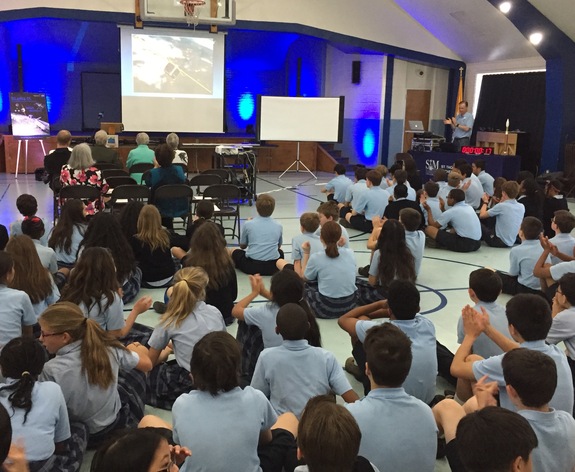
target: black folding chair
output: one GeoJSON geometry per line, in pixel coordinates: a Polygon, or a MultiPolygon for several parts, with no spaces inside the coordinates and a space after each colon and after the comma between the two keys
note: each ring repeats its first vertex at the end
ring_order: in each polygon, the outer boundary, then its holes
{"type": "Polygon", "coordinates": [[[230,181],[230,173],[228,170],[219,168],[221,169],[208,169],[201,172],[201,174],[207,174],[218,175],[221,177],[222,181],[221,183],[229,183],[230,181]]]}
{"type": "Polygon", "coordinates": [[[114,188],[111,195],[111,198],[108,204],[112,212],[117,211],[119,206],[120,207],[131,201],[140,201],[146,204],[149,202],[151,193],[149,188],[144,185],[121,185],[114,188]]]}
{"type": "Polygon", "coordinates": [[[126,170],[122,169],[103,169],[102,171],[101,169],[102,176],[105,180],[111,177],[124,177],[129,176],[128,172],[126,170]]]}
{"type": "Polygon", "coordinates": [[[123,175],[125,176],[114,176],[105,179],[110,189],[113,189],[121,185],[137,185],[137,184],[136,180],[131,177],[127,175],[123,175]]]}
{"type": "Polygon", "coordinates": [[[162,209],[158,207],[163,217],[183,218],[183,227],[186,228],[186,223],[191,211],[191,204],[193,197],[193,192],[192,188],[185,184],[167,184],[154,189],[152,201],[157,206],[159,202],[164,202],[164,204],[170,204],[170,201],[185,199],[187,203],[186,208],[183,208],[174,215],[166,215],[162,214],[162,209]]]}
{"type": "Polygon", "coordinates": [[[120,164],[111,163],[107,162],[101,162],[99,163],[95,163],[94,166],[95,167],[101,171],[109,169],[122,169],[122,165],[120,164]]]}
{"type": "Polygon", "coordinates": [[[215,204],[219,207],[214,214],[214,218],[218,218],[223,227],[223,218],[234,218],[234,223],[230,237],[236,238],[236,226],[237,228],[237,238],[240,239],[240,211],[239,206],[241,198],[241,191],[237,186],[229,184],[218,184],[207,187],[204,191],[203,197],[213,199],[215,204]]]}
{"type": "Polygon", "coordinates": [[[73,185],[71,186],[66,186],[61,188],[58,194],[57,205],[58,210],[55,216],[59,216],[60,208],[63,203],[69,199],[79,199],[85,201],[93,201],[101,198],[101,194],[99,189],[95,187],[84,185],[73,185]]]}
{"type": "Polygon", "coordinates": [[[211,174],[201,174],[193,177],[190,181],[190,187],[197,187],[195,192],[197,196],[202,194],[200,187],[205,187],[209,186],[223,183],[222,179],[219,175],[211,174]]]}
{"type": "Polygon", "coordinates": [[[142,181],[137,183],[139,184],[143,183],[143,176],[146,172],[151,170],[154,168],[154,164],[143,163],[139,163],[132,166],[128,170],[130,174],[142,174],[142,181]]]}

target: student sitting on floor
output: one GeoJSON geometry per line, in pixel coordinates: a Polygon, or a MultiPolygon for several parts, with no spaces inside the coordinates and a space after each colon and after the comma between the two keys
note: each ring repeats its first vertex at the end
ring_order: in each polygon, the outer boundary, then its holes
{"type": "Polygon", "coordinates": [[[556,211],[561,210],[569,211],[567,200],[563,194],[563,184],[558,180],[552,180],[545,183],[545,198],[543,204],[543,218],[542,222],[544,227],[544,235],[550,238],[554,236],[554,233],[551,227],[551,222],[556,211]]]}
{"type": "Polygon", "coordinates": [[[281,224],[274,220],[271,216],[275,208],[275,200],[272,196],[265,194],[257,197],[256,208],[258,216],[245,222],[240,239],[240,249],[234,248],[228,249],[236,267],[244,273],[249,274],[273,275],[277,271],[276,262],[279,258],[284,258],[281,249],[283,228],[281,224]]]}
{"type": "Polygon", "coordinates": [[[447,196],[447,205],[452,207],[443,212],[439,220],[435,220],[425,200],[422,201],[422,206],[427,210],[428,214],[429,224],[425,230],[426,235],[437,242],[440,246],[452,251],[459,252],[472,252],[478,250],[481,246],[481,225],[472,207],[465,203],[465,193],[460,189],[452,189],[447,196]]]}
{"type": "MultiPolygon", "coordinates": [[[[557,210],[551,222],[551,229],[555,232],[555,236],[548,241],[556,246],[558,251],[565,254],[574,256],[575,238],[570,233],[575,227],[575,216],[567,210],[557,210]]],[[[551,255],[551,264],[556,264],[563,261],[555,256],[551,255]]]]}
{"type": "Polygon", "coordinates": [[[361,432],[353,416],[341,405],[335,404],[330,396],[318,396],[309,400],[305,408],[298,426],[298,458],[304,460],[306,464],[296,468],[294,472],[311,472],[322,471],[345,472],[378,472],[377,468],[366,459],[358,455],[361,439],[361,432]]]}
{"type": "Polygon", "coordinates": [[[425,245],[425,233],[419,229],[421,227],[422,217],[421,212],[411,208],[405,208],[400,211],[399,218],[400,223],[405,227],[405,237],[407,246],[414,258],[416,275],[419,275],[423,257],[425,245]]]}
{"type": "MultiPolygon", "coordinates": [[[[488,313],[490,324],[507,338],[512,339],[511,335],[509,332],[509,326],[504,307],[497,302],[497,299],[501,293],[502,289],[502,283],[501,278],[497,272],[487,268],[481,268],[471,272],[469,276],[469,284],[468,293],[469,297],[475,304],[472,308],[478,312],[484,310],[488,313]]],[[[485,358],[502,354],[503,350],[484,333],[481,333],[474,343],[472,349],[473,353],[485,358]]],[[[462,317],[459,317],[457,328],[458,343],[461,344],[465,336],[462,317]]]]}
{"type": "MultiPolygon", "coordinates": [[[[438,219],[442,212],[441,203],[445,204],[445,202],[439,198],[438,194],[440,189],[439,184],[433,181],[427,181],[423,187],[423,192],[420,201],[425,201],[429,207],[435,221],[438,219]]],[[[429,224],[428,220],[427,211],[421,204],[420,206],[424,215],[425,227],[429,224]]]]}
{"type": "Polygon", "coordinates": [[[368,395],[360,401],[345,406],[357,421],[362,434],[361,444],[359,453],[381,470],[430,472],[434,471],[437,446],[437,428],[430,408],[420,400],[406,393],[402,386],[409,374],[412,362],[412,344],[408,337],[396,326],[390,323],[384,323],[368,330],[364,342],[366,361],[366,374],[370,381],[371,389],[368,395]]]}
{"type": "Polygon", "coordinates": [[[78,250],[87,228],[87,222],[84,212],[85,207],[82,201],[78,199],[68,199],[62,207],[57,223],[50,233],[48,244],[55,252],[57,261],[58,268],[72,268],[77,260],[78,250]]]}
{"type": "Polygon", "coordinates": [[[570,369],[565,354],[556,346],[547,345],[545,341],[552,323],[551,310],[546,300],[538,295],[526,294],[517,294],[506,304],[506,314],[509,325],[509,329],[514,341],[509,340],[489,323],[489,316],[484,310],[480,313],[467,306],[463,309],[462,313],[465,336],[454,357],[451,368],[451,374],[458,378],[457,395],[463,402],[471,397],[471,382],[476,381],[487,375],[491,380],[496,381],[499,388],[499,401],[501,406],[513,410],[514,407],[506,392],[501,363],[503,355],[495,356],[485,359],[471,353],[474,342],[483,332],[506,352],[519,347],[523,347],[541,352],[550,356],[556,363],[558,374],[558,385],[550,404],[553,408],[573,413],[574,392],[570,369]]]}
{"type": "Polygon", "coordinates": [[[93,320],[105,331],[115,338],[122,338],[128,335],[139,315],[147,311],[152,306],[152,299],[148,296],[142,297],[135,303],[126,320],[124,320],[124,304],[119,293],[120,288],[114,275],[115,271],[114,262],[108,250],[98,247],[92,247],[84,250],[74,269],[71,273],[69,281],[62,291],[61,301],[67,301],[78,305],[84,316],[93,320]]]}
{"type": "Polygon", "coordinates": [[[389,318],[389,322],[402,330],[411,339],[412,363],[409,373],[402,386],[407,393],[427,403],[431,402],[435,394],[437,370],[436,344],[435,327],[430,320],[418,314],[419,310],[420,294],[412,282],[396,280],[390,284],[387,300],[356,308],[339,318],[338,323],[351,337],[353,348],[353,358],[349,358],[346,362],[346,369],[351,373],[359,373],[366,395],[370,390],[370,383],[365,373],[365,356],[364,343],[368,330],[379,323],[371,320],[377,318],[389,318]],[[354,370],[351,364],[354,360],[358,369],[354,370]]]}
{"type": "Polygon", "coordinates": [[[0,383],[0,403],[10,412],[13,434],[24,443],[29,467],[32,472],[48,470],[54,472],[64,472],[79,471],[80,469],[87,441],[87,430],[85,425],[75,424],[72,435],[65,398],[59,385],[49,381],[38,382],[38,377],[41,373],[47,359],[44,349],[38,341],[28,338],[15,338],[4,347],[0,354],[0,364],[1,372],[5,379],[4,383],[0,383]]]}
{"type": "Polygon", "coordinates": [[[393,178],[392,182],[386,190],[390,198],[395,198],[394,190],[397,185],[405,185],[407,189],[407,194],[405,198],[410,201],[416,201],[416,191],[411,186],[408,180],[408,175],[406,171],[402,168],[397,168],[392,172],[393,178]]]}
{"type": "Polygon", "coordinates": [[[226,332],[212,332],[200,339],[194,347],[189,363],[196,389],[181,395],[172,408],[174,441],[192,450],[192,456],[188,457],[181,468],[182,472],[200,471],[237,472],[268,472],[285,470],[293,471],[296,459],[296,449],[297,421],[293,414],[287,413],[278,417],[269,402],[260,391],[251,387],[239,388],[240,350],[234,338],[226,332]]]}
{"type": "Polygon", "coordinates": [[[477,177],[481,184],[483,189],[483,193],[487,193],[489,196],[493,196],[493,188],[494,178],[490,174],[485,171],[486,165],[485,159],[476,159],[471,165],[472,170],[473,174],[477,177]]]}
{"type": "Polygon", "coordinates": [[[571,371],[574,387],[575,385],[575,274],[566,274],[559,279],[558,288],[553,298],[552,311],[553,321],[546,339],[547,343],[552,344],[564,343],[566,349],[567,359],[571,371]]]}
{"type": "Polygon", "coordinates": [[[34,308],[28,294],[20,290],[16,290],[8,287],[15,275],[14,261],[11,255],[4,251],[0,251],[0,349],[12,339],[22,336],[28,337],[32,337],[33,333],[33,327],[36,323],[36,318],[34,308]]]}
{"type": "Polygon", "coordinates": [[[51,306],[41,315],[39,322],[42,333],[40,339],[49,353],[55,356],[46,363],[39,377],[40,381],[55,381],[62,389],[71,421],[78,421],[87,425],[90,436],[89,447],[96,447],[114,431],[126,427],[135,427],[144,415],[145,373],[153,367],[145,347],[135,343],[126,347],[103,331],[95,321],[85,317],[77,305],[67,302],[60,302],[51,306]],[[132,373],[133,368],[139,372],[132,373]]]}
{"type": "Polygon", "coordinates": [[[363,232],[370,232],[373,230],[372,219],[375,217],[381,217],[386,209],[388,202],[388,193],[380,187],[381,179],[381,175],[377,172],[372,170],[367,172],[366,179],[368,190],[361,194],[357,203],[354,203],[353,207],[345,216],[348,226],[363,232]]]}
{"type": "Polygon", "coordinates": [[[525,213],[525,207],[516,200],[520,186],[514,181],[509,181],[502,185],[502,197],[500,201],[490,209],[487,208],[489,203],[489,197],[486,193],[482,198],[481,207],[479,217],[482,221],[482,238],[489,246],[501,248],[512,247],[516,242],[519,229],[525,213]]]}
{"type": "Polygon", "coordinates": [[[276,331],[276,315],[280,308],[288,303],[298,303],[307,312],[310,328],[306,337],[311,346],[321,347],[321,336],[319,327],[316,319],[304,297],[304,280],[293,271],[286,269],[276,273],[272,276],[269,290],[266,289],[260,275],[250,276],[251,292],[238,302],[232,310],[232,315],[239,320],[237,335],[237,339],[242,347],[242,376],[250,382],[259,355],[264,348],[279,346],[282,342],[282,338],[276,331]],[[248,306],[258,295],[266,298],[269,302],[248,306]]]}
{"type": "Polygon", "coordinates": [[[213,216],[215,210],[213,201],[207,200],[201,200],[196,204],[195,211],[195,215],[189,220],[188,225],[186,231],[186,237],[188,241],[190,241],[195,231],[205,222],[210,221],[217,225],[218,229],[220,230],[223,237],[225,237],[225,232],[223,226],[220,224],[212,221],[213,216]]]}
{"type": "MultiPolygon", "coordinates": [[[[10,236],[14,236],[22,234],[21,225],[24,219],[26,219],[36,216],[38,209],[38,203],[35,197],[29,194],[20,194],[16,200],[16,206],[23,218],[23,219],[18,219],[9,224],[9,232],[10,236]]],[[[39,238],[41,245],[46,246],[48,241],[48,232],[46,232],[39,238]]]]}
{"type": "Polygon", "coordinates": [[[329,181],[321,191],[323,193],[327,193],[327,200],[333,200],[337,203],[344,203],[346,200],[346,194],[348,187],[354,183],[346,176],[346,169],[344,165],[340,164],[335,164],[334,170],[336,177],[329,181]]]}
{"type": "Polygon", "coordinates": [[[22,222],[21,226],[22,234],[29,236],[33,241],[37,252],[43,266],[50,271],[51,274],[55,274],[58,270],[56,255],[53,249],[42,244],[41,239],[45,233],[45,228],[43,220],[36,216],[25,218],[22,222]]]}
{"type": "MultiPolygon", "coordinates": [[[[292,250],[293,270],[301,277],[303,277],[303,272],[301,263],[303,256],[302,244],[307,241],[310,245],[310,254],[312,254],[323,251],[324,249],[320,239],[320,234],[318,230],[320,227],[320,218],[318,214],[319,213],[307,212],[300,215],[300,226],[301,234],[299,234],[292,239],[292,250]]],[[[281,263],[284,259],[279,259],[276,265],[281,271],[285,265],[281,263]]]]}
{"type": "Polygon", "coordinates": [[[553,409],[549,405],[556,389],[558,372],[554,360],[542,353],[527,349],[516,349],[506,353],[502,360],[502,367],[508,395],[520,415],[527,419],[537,436],[538,446],[532,453],[533,470],[537,471],[572,472],[575,468],[575,421],[571,413],[553,409]]]}
{"type": "Polygon", "coordinates": [[[306,339],[309,328],[308,316],[303,308],[297,304],[289,303],[279,309],[276,319],[277,331],[283,338],[282,346],[266,349],[260,354],[251,383],[252,387],[262,391],[270,400],[273,407],[277,414],[292,412],[299,418],[307,402],[314,396],[334,393],[341,396],[348,403],[355,402],[358,398],[333,354],[325,349],[310,346],[306,339]]]}
{"type": "Polygon", "coordinates": [[[540,239],[540,243],[544,250],[535,264],[533,271],[533,276],[540,278],[541,288],[548,300],[552,300],[557,288],[557,282],[565,275],[571,273],[575,273],[575,258],[571,255],[559,252],[556,246],[551,243],[547,238],[542,236],[540,239]],[[553,265],[549,264],[549,258],[550,254],[563,261],[553,265]]]}
{"type": "Polygon", "coordinates": [[[368,248],[374,250],[368,272],[369,284],[377,289],[380,294],[376,299],[386,297],[389,284],[396,279],[414,282],[417,276],[415,269],[415,257],[409,249],[407,245],[404,226],[398,220],[384,220],[383,225],[380,231],[374,230],[368,242],[368,248]]]}
{"type": "Polygon", "coordinates": [[[166,310],[152,334],[148,342],[150,347],[149,355],[154,367],[147,380],[148,386],[147,403],[158,408],[170,409],[173,403],[179,395],[190,390],[194,384],[189,375],[189,363],[195,344],[207,333],[215,331],[225,331],[225,325],[222,315],[217,308],[205,303],[205,290],[208,283],[208,276],[202,268],[196,267],[187,267],[177,272],[174,280],[174,284],[168,291],[169,300],[166,310]],[[171,341],[176,362],[166,360],[170,350],[165,350],[171,341]]]}
{"type": "Polygon", "coordinates": [[[462,174],[462,180],[460,188],[465,191],[465,202],[477,210],[480,207],[482,195],[485,193],[481,182],[473,172],[472,167],[467,161],[463,159],[463,162],[455,162],[453,170],[462,174]]]}
{"type": "Polygon", "coordinates": [[[339,215],[341,218],[345,218],[345,216],[357,203],[361,194],[367,190],[366,176],[368,169],[362,165],[357,165],[354,170],[355,178],[355,182],[347,188],[345,199],[345,202],[338,202],[339,215]]]}
{"type": "Polygon", "coordinates": [[[305,297],[313,311],[318,318],[336,318],[348,311],[357,303],[357,288],[355,279],[356,265],[354,254],[351,249],[338,247],[341,237],[341,228],[339,224],[329,220],[322,226],[320,239],[325,246],[325,250],[314,254],[310,254],[310,243],[305,241],[302,245],[303,256],[302,261],[302,268],[305,280],[313,283],[308,283],[305,293],[305,297]]]}
{"type": "Polygon", "coordinates": [[[411,208],[420,213],[422,223],[424,219],[423,213],[419,204],[413,200],[409,200],[407,197],[407,188],[405,184],[398,184],[394,187],[393,200],[387,206],[383,214],[383,217],[389,219],[394,219],[399,220],[399,215],[400,211],[406,208],[411,208]]]}
{"type": "MultiPolygon", "coordinates": [[[[319,216],[320,226],[316,229],[315,235],[319,238],[322,226],[328,221],[334,221],[337,223],[339,220],[339,210],[337,205],[333,202],[325,202],[320,205],[316,210],[319,216]]],[[[345,227],[340,224],[342,234],[342,238],[344,242],[343,247],[349,248],[349,242],[350,240],[349,235],[345,227]]]]}
{"type": "Polygon", "coordinates": [[[527,420],[517,413],[494,406],[488,406],[466,416],[463,408],[455,401],[448,399],[437,404],[433,409],[434,414],[440,430],[443,431],[447,445],[445,449],[451,472],[483,472],[487,471],[516,472],[530,472],[534,470],[532,466],[532,454],[538,446],[537,436],[527,420]]]}
{"type": "Polygon", "coordinates": [[[460,173],[454,172],[450,172],[446,177],[445,185],[441,186],[440,184],[440,189],[438,193],[438,199],[443,200],[445,204],[443,211],[447,210],[449,207],[453,206],[453,202],[450,203],[447,198],[451,190],[460,188],[462,178],[460,173]]]}
{"type": "Polygon", "coordinates": [[[509,255],[510,267],[507,273],[498,271],[503,283],[502,288],[503,293],[514,295],[518,293],[527,293],[542,294],[540,282],[539,278],[533,275],[533,271],[537,261],[543,251],[539,241],[539,238],[543,231],[542,223],[537,218],[531,217],[525,217],[521,225],[519,232],[519,236],[521,240],[521,245],[511,248],[509,255]]]}

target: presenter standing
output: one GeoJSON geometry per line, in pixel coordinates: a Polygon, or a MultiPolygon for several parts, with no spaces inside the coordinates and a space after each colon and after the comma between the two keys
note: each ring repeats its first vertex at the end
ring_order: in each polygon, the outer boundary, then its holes
{"type": "Polygon", "coordinates": [[[459,114],[455,117],[449,118],[444,120],[444,124],[452,126],[453,132],[453,137],[452,141],[457,152],[460,152],[463,146],[469,146],[471,137],[474,119],[472,114],[468,110],[468,101],[461,101],[458,105],[459,114]]]}

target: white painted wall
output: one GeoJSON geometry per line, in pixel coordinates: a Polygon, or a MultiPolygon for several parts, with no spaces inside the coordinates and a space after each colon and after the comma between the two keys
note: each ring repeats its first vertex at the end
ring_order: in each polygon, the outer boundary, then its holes
{"type": "MultiPolygon", "coordinates": [[[[238,0],[236,10],[238,20],[300,24],[372,41],[457,60],[461,59],[456,54],[437,39],[392,0],[356,0],[352,3],[347,0],[290,0],[238,0]]],[[[0,11],[44,7],[126,13],[134,13],[134,0],[92,0],[88,2],[76,0],[1,0],[0,11]]]]}

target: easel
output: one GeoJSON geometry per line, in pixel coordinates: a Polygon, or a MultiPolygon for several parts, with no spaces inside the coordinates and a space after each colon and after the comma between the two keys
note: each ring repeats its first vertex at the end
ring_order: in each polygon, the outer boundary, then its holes
{"type": "Polygon", "coordinates": [[[40,143],[44,157],[46,153],[44,145],[42,138],[18,138],[17,157],[15,173],[15,179],[18,179],[18,175],[20,158],[22,141],[24,141],[25,145],[25,174],[29,173],[28,172],[28,144],[31,139],[37,139],[40,143]]]}
{"type": "Polygon", "coordinates": [[[295,172],[300,172],[300,165],[304,167],[307,172],[312,175],[313,178],[317,180],[317,178],[315,174],[301,161],[300,156],[300,143],[298,140],[297,145],[297,150],[296,159],[277,179],[281,179],[285,173],[287,173],[296,164],[296,168],[295,172]]]}

